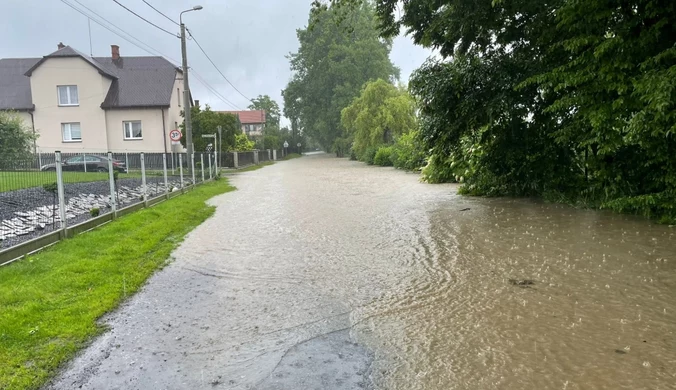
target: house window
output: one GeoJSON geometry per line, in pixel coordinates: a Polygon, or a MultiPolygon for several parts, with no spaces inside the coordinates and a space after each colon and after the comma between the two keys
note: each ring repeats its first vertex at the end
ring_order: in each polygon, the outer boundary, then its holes
{"type": "Polygon", "coordinates": [[[124,133],[124,140],[130,140],[141,139],[143,138],[142,133],[142,125],[141,121],[123,121],[124,133]]]}
{"type": "Polygon", "coordinates": [[[181,107],[181,97],[180,90],[181,89],[177,88],[177,93],[178,107],[181,107]]]}
{"type": "Polygon", "coordinates": [[[61,123],[62,130],[62,134],[63,142],[81,142],[81,128],[80,123],[61,123]]]}
{"type": "Polygon", "coordinates": [[[78,106],[79,104],[78,88],[74,85],[67,85],[65,86],[57,86],[59,106],[78,106]]]}

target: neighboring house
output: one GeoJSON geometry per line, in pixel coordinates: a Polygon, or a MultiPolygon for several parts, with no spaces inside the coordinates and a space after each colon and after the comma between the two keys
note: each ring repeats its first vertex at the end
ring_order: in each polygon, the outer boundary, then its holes
{"type": "Polygon", "coordinates": [[[118,45],[111,45],[111,57],[91,57],[60,43],[57,51],[41,58],[0,59],[0,110],[17,111],[28,127],[37,134],[37,151],[91,152],[122,151],[169,152],[173,147],[168,133],[183,120],[179,113],[182,109],[183,81],[181,70],[162,57],[121,57],[118,45]]]}
{"type": "Polygon", "coordinates": [[[218,111],[224,113],[233,114],[237,116],[241,125],[241,130],[249,136],[259,136],[263,135],[263,129],[266,122],[266,114],[265,110],[252,110],[248,111],[218,111]]]}

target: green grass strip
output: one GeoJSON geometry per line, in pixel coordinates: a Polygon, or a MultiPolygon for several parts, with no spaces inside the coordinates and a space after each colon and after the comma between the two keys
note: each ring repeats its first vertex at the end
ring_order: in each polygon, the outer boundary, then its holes
{"type": "Polygon", "coordinates": [[[282,160],[289,160],[302,157],[302,155],[297,153],[291,153],[284,157],[282,160]]]}
{"type": "MultiPolygon", "coordinates": [[[[40,187],[47,184],[56,182],[56,172],[28,171],[22,172],[0,172],[0,192],[4,192],[27,188],[40,187]]],[[[108,181],[109,177],[108,173],[91,172],[63,172],[64,182],[69,183],[104,181],[108,181]]],[[[118,179],[133,178],[141,178],[141,172],[132,171],[132,172],[119,174],[118,179]]],[[[158,175],[156,171],[148,171],[146,176],[154,176],[158,175]]],[[[159,175],[163,174],[160,170],[159,175]]]]}
{"type": "Polygon", "coordinates": [[[0,389],[37,389],[55,374],[60,366],[104,330],[97,321],[101,316],[117,307],[123,300],[136,292],[153,272],[165,265],[170,254],[189,232],[212,215],[215,209],[204,202],[209,198],[233,190],[225,178],[199,186],[186,194],[120,218],[95,230],[58,243],[39,253],[0,269],[0,367],[0,389]]]}

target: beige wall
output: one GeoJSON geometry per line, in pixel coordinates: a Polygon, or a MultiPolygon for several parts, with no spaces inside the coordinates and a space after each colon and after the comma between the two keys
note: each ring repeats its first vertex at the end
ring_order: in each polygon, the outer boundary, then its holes
{"type": "Polygon", "coordinates": [[[106,111],[106,124],[108,132],[107,142],[111,151],[148,152],[164,152],[164,131],[162,119],[162,110],[159,108],[147,109],[110,109],[106,111]],[[142,125],[142,133],[143,139],[139,140],[125,140],[123,124],[124,121],[141,121],[142,125]]]}
{"type": "MultiPolygon", "coordinates": [[[[183,119],[180,114],[183,109],[183,81],[182,74],[177,72],[175,82],[172,91],[172,95],[171,104],[168,110],[165,110],[166,120],[167,142],[167,150],[171,152],[172,150],[171,140],[169,139],[168,132],[177,128],[175,124],[178,124],[180,130],[180,126],[183,122],[183,119]],[[180,99],[180,107],[179,104],[179,97],[180,99]]],[[[183,147],[180,145],[175,145],[173,151],[182,151],[183,147]]]]}
{"type": "Polygon", "coordinates": [[[105,111],[99,107],[105,99],[111,83],[110,79],[98,73],[98,70],[81,58],[49,58],[35,70],[30,78],[32,96],[35,107],[35,128],[39,136],[37,141],[39,150],[43,152],[51,152],[58,150],[65,152],[102,152],[109,149],[106,133],[106,118],[105,111]],[[71,107],[59,107],[57,85],[78,85],[79,106],[71,107]],[[61,124],[67,122],[79,122],[82,130],[82,142],[64,142],[62,137],[61,124]]]}

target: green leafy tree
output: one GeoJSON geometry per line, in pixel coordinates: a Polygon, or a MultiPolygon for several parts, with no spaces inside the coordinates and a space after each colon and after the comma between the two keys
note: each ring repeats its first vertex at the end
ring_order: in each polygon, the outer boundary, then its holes
{"type": "MultiPolygon", "coordinates": [[[[676,72],[676,3],[671,0],[574,1],[408,0],[398,9],[399,0],[376,0],[380,32],[386,39],[396,36],[402,28],[420,45],[437,49],[444,59],[426,63],[411,79],[411,90],[421,102],[421,138],[432,154],[427,171],[430,177],[465,181],[462,191],[473,194],[504,195],[537,195],[659,217],[665,221],[676,220],[676,72]]],[[[358,9],[361,0],[332,0],[325,2],[315,1],[312,13],[318,17],[335,9],[358,9]]]]}
{"type": "Polygon", "coordinates": [[[258,97],[254,98],[248,108],[252,110],[264,110],[266,113],[266,126],[274,127],[278,129],[280,125],[280,121],[281,113],[280,108],[278,104],[275,100],[271,99],[269,95],[259,95],[258,97]]]}
{"type": "MultiPolygon", "coordinates": [[[[204,134],[218,134],[218,126],[222,127],[221,139],[223,144],[219,148],[224,151],[233,148],[236,141],[235,136],[241,133],[238,119],[235,115],[212,111],[208,105],[203,109],[199,106],[192,107],[192,124],[193,142],[195,146],[195,151],[200,152],[206,151],[206,148],[209,143],[213,143],[213,139],[200,137],[204,134]]],[[[184,134],[185,134],[185,126],[181,123],[181,128],[184,134]]],[[[181,140],[185,148],[185,135],[181,140]]]]}
{"type": "Polygon", "coordinates": [[[255,146],[255,142],[248,139],[247,135],[243,133],[235,134],[235,142],[229,150],[238,151],[249,151],[253,150],[255,146]]]}
{"type": "Polygon", "coordinates": [[[310,14],[310,28],[298,30],[297,34],[300,45],[298,52],[289,56],[293,77],[284,91],[285,114],[291,121],[293,130],[306,135],[319,142],[326,150],[330,150],[335,140],[341,136],[342,131],[340,123],[341,110],[346,107],[358,96],[363,84],[371,80],[382,79],[387,80],[398,77],[399,72],[389,59],[392,41],[381,39],[378,34],[375,10],[371,3],[366,2],[354,8],[328,8],[327,12],[310,14]]]}
{"type": "Polygon", "coordinates": [[[9,166],[29,157],[33,150],[34,142],[36,137],[28,127],[24,123],[20,117],[14,113],[10,112],[4,112],[0,111],[0,166],[9,166]]]}
{"type": "Polygon", "coordinates": [[[395,140],[395,138],[416,128],[415,103],[411,96],[402,88],[398,88],[386,81],[381,79],[367,83],[362,90],[361,95],[353,101],[351,105],[342,110],[341,122],[347,133],[353,140],[353,149],[360,160],[368,148],[391,143],[395,140]]]}

